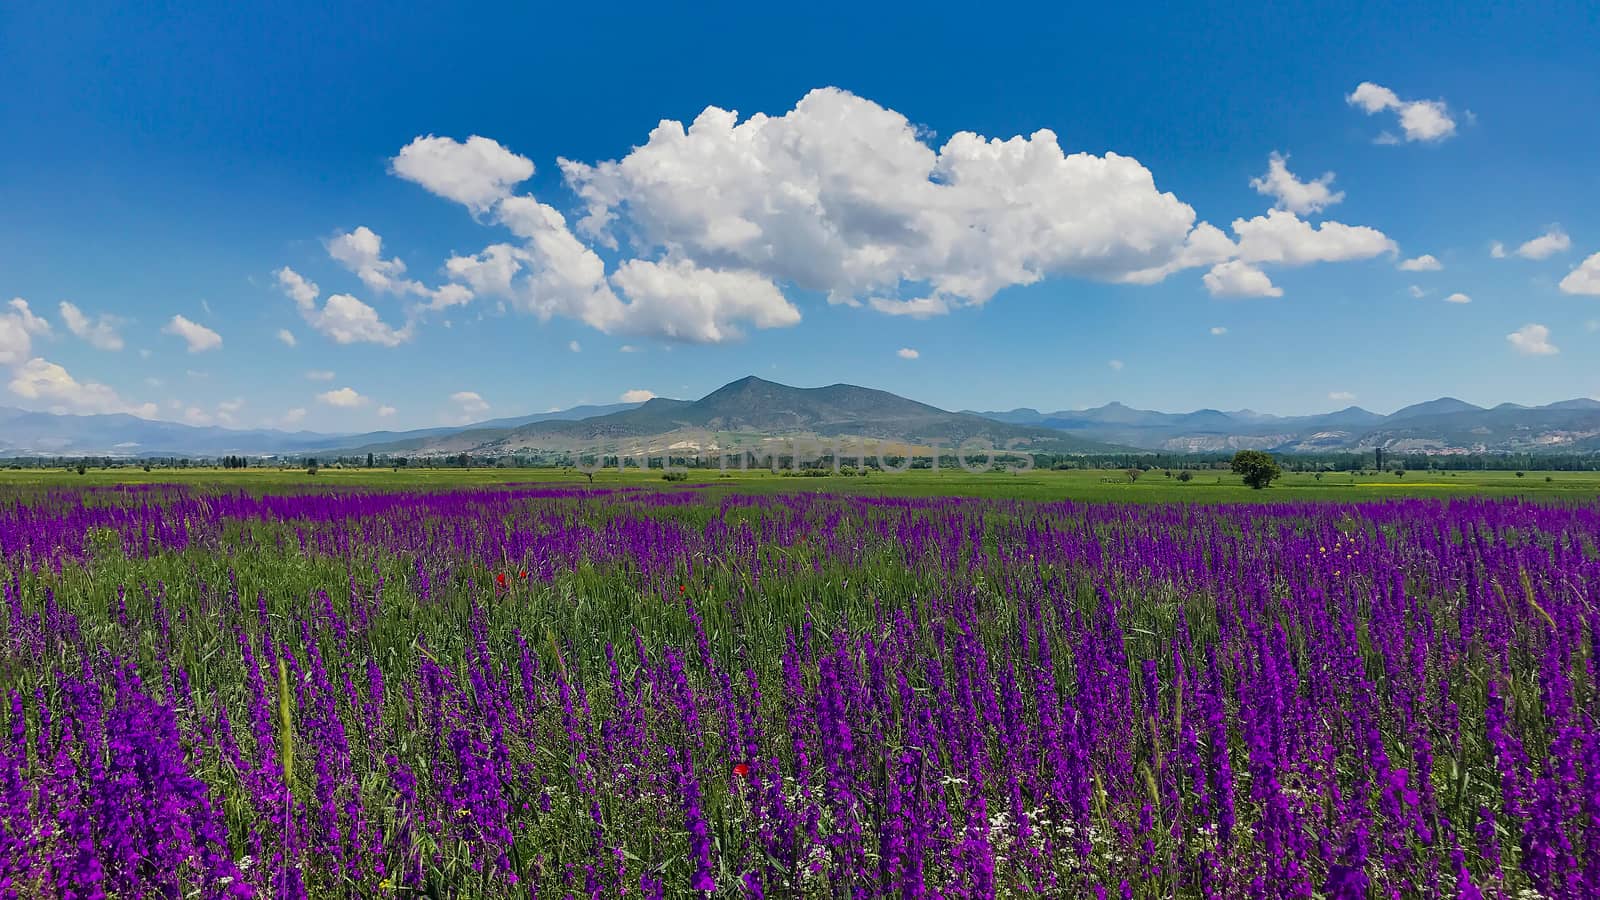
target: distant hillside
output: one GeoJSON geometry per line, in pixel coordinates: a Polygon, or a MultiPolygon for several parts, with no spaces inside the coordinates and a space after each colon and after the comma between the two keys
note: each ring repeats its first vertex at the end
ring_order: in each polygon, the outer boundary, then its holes
{"type": "Polygon", "coordinates": [[[460,426],[449,426],[403,431],[381,431],[358,434],[331,434],[306,431],[291,432],[269,429],[234,429],[145,419],[125,414],[67,415],[0,407],[0,457],[37,456],[200,457],[230,455],[312,455],[349,447],[382,444],[421,446],[430,439],[441,439],[470,429],[515,427],[556,418],[577,419],[635,408],[639,404],[589,406],[460,426]]]}
{"type": "Polygon", "coordinates": [[[990,446],[1057,452],[1095,452],[1121,449],[1097,440],[1069,436],[1053,429],[1005,423],[966,413],[954,413],[878,390],[843,384],[817,388],[795,388],[751,376],[731,383],[694,402],[656,398],[633,409],[576,421],[552,420],[506,429],[486,429],[356,449],[373,452],[438,454],[468,452],[488,454],[543,450],[580,451],[675,447],[684,450],[722,449],[766,438],[853,438],[952,447],[970,441],[990,446]]]}
{"type": "Polygon", "coordinates": [[[1246,411],[1228,412],[1207,409],[1189,413],[1167,413],[1134,409],[1117,402],[1090,409],[1043,413],[1029,408],[977,415],[1046,427],[1089,439],[1170,452],[1215,452],[1249,448],[1285,452],[1368,450],[1379,447],[1402,452],[1600,452],[1600,400],[1575,399],[1532,408],[1508,403],[1489,409],[1448,397],[1411,405],[1386,416],[1353,406],[1331,413],[1306,416],[1273,416],[1246,411]]]}
{"type": "Polygon", "coordinates": [[[845,384],[800,389],[751,376],[734,381],[697,400],[654,399],[647,402],[591,405],[454,426],[347,434],[193,426],[126,415],[63,415],[0,407],[0,456],[312,456],[342,454],[437,455],[653,449],[707,450],[775,439],[864,439],[952,447],[968,441],[1001,448],[1009,444],[1039,452],[1090,453],[1141,450],[1169,452],[1227,452],[1240,449],[1298,452],[1366,451],[1379,447],[1401,452],[1600,452],[1600,401],[1583,397],[1535,407],[1506,402],[1488,409],[1449,396],[1408,406],[1386,416],[1355,406],[1323,414],[1292,416],[1212,409],[1175,413],[1139,409],[1115,402],[1088,409],[1046,412],[1030,408],[983,412],[951,412],[880,390],[845,384]]]}

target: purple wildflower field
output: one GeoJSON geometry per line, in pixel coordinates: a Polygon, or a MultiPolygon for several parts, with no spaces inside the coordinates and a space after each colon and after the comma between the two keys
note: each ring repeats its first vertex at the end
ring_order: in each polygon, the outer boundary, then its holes
{"type": "Polygon", "coordinates": [[[1153,506],[509,486],[504,489],[256,495],[155,487],[16,493],[0,504],[0,897],[852,897],[1600,897],[1600,611],[1600,506],[1475,499],[1267,505],[1153,506]]]}

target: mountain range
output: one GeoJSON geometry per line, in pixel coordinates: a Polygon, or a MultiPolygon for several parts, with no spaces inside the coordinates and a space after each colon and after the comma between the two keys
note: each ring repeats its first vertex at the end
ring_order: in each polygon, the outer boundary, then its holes
{"type": "Polygon", "coordinates": [[[1227,412],[1208,408],[1183,414],[1134,409],[1117,402],[1089,409],[1042,412],[1027,408],[973,413],[1001,421],[1045,427],[1110,443],[1166,452],[1218,452],[1242,449],[1260,449],[1286,453],[1375,449],[1381,447],[1394,452],[1445,453],[1484,452],[1600,452],[1600,401],[1584,398],[1532,407],[1506,403],[1488,409],[1455,398],[1447,397],[1408,406],[1386,416],[1355,406],[1322,415],[1280,416],[1245,410],[1227,412]]]}
{"type": "Polygon", "coordinates": [[[950,448],[968,442],[1042,452],[1090,453],[1119,451],[1216,452],[1244,449],[1296,452],[1385,449],[1396,452],[1600,452],[1600,400],[1577,399],[1533,407],[1507,403],[1488,409],[1446,396],[1383,415],[1353,406],[1326,414],[1291,416],[1210,409],[1173,413],[1137,409],[1118,403],[1078,410],[948,411],[883,391],[845,384],[799,389],[751,376],[734,381],[697,400],[653,399],[645,402],[598,405],[428,429],[334,434],[192,426],[125,415],[64,415],[0,407],[0,456],[167,456],[376,454],[418,456],[590,451],[612,452],[725,450],[777,439],[871,440],[950,448]]]}

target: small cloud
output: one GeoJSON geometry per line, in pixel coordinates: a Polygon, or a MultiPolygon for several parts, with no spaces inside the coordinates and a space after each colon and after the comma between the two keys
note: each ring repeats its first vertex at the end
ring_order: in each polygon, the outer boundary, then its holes
{"type": "Polygon", "coordinates": [[[348,409],[361,407],[369,403],[371,399],[360,394],[350,387],[344,387],[339,389],[332,390],[317,395],[318,401],[331,406],[348,409]]]}
{"type": "Polygon", "coordinates": [[[190,353],[200,353],[221,348],[223,343],[221,336],[211,329],[192,321],[181,315],[174,315],[167,325],[163,328],[163,332],[177,336],[184,340],[190,353]]]}
{"type": "Polygon", "coordinates": [[[1350,402],[1356,400],[1356,395],[1348,391],[1332,391],[1327,395],[1330,400],[1341,402],[1350,402]]]}
{"type": "Polygon", "coordinates": [[[1118,359],[1113,359],[1108,362],[1108,366],[1114,371],[1121,371],[1124,367],[1124,362],[1118,359]]]}
{"type": "Polygon", "coordinates": [[[1451,294],[1444,299],[1445,302],[1456,304],[1467,304],[1473,302],[1469,295],[1459,292],[1451,294]]]}
{"type": "Polygon", "coordinates": [[[290,426],[300,423],[305,418],[307,411],[303,408],[293,408],[286,411],[280,420],[283,425],[290,426]]]}
{"type": "Polygon", "coordinates": [[[1420,299],[1426,295],[1427,291],[1419,286],[1415,285],[1411,285],[1408,290],[1411,297],[1420,299]]]}
{"type": "MultiPolygon", "coordinates": [[[[69,331],[95,348],[108,351],[120,351],[125,344],[117,329],[121,323],[120,319],[114,316],[103,314],[92,318],[84,313],[73,303],[62,300],[58,305],[58,310],[69,331]]],[[[25,304],[22,311],[26,316],[27,310],[25,304]]],[[[24,322],[29,321],[25,316],[24,322]]]]}
{"type": "Polygon", "coordinates": [[[1525,259],[1542,260],[1569,249],[1571,245],[1570,238],[1558,223],[1547,226],[1545,233],[1524,243],[1517,248],[1516,255],[1525,259]]]}
{"type": "Polygon", "coordinates": [[[1209,329],[1209,333],[1214,336],[1220,336],[1228,334],[1228,329],[1223,326],[1214,326],[1209,329]]]}
{"type": "Polygon", "coordinates": [[[655,398],[656,395],[651,391],[640,389],[632,389],[622,393],[620,397],[621,402],[628,403],[642,403],[651,399],[655,398]]]}
{"type": "Polygon", "coordinates": [[[1251,180],[1250,184],[1258,193],[1274,197],[1276,207],[1302,215],[1319,212],[1328,206],[1342,202],[1345,193],[1331,190],[1331,185],[1335,177],[1334,173],[1328,172],[1310,182],[1300,181],[1287,167],[1288,156],[1273,151],[1269,158],[1269,168],[1267,174],[1251,180]]]}
{"type": "Polygon", "coordinates": [[[1600,332],[1600,319],[1590,319],[1585,324],[1586,330],[1591,333],[1600,332]]]}
{"type": "Polygon", "coordinates": [[[337,376],[333,371],[323,370],[310,370],[305,373],[305,377],[309,380],[316,381],[331,381],[337,376]]]}
{"type": "MultiPolygon", "coordinates": [[[[1358,106],[1369,116],[1389,109],[1398,116],[1398,122],[1406,141],[1438,142],[1448,138],[1456,133],[1456,124],[1443,100],[1403,100],[1391,89],[1369,82],[1362,82],[1346,99],[1350,105],[1358,106]]],[[[1399,139],[1386,131],[1376,141],[1381,144],[1399,143],[1399,139]]]]}
{"type": "Polygon", "coordinates": [[[571,340],[568,345],[570,352],[577,353],[581,352],[581,346],[578,340],[571,340]]]}
{"type": "Polygon", "coordinates": [[[376,412],[377,416],[381,418],[389,418],[395,416],[396,410],[394,407],[385,405],[378,408],[376,412]]]}
{"type": "Polygon", "coordinates": [[[1403,271],[1439,271],[1444,267],[1432,254],[1425,254],[1414,258],[1407,259],[1398,264],[1398,268],[1403,271]]]}
{"type": "Polygon", "coordinates": [[[1236,259],[1216,265],[1203,276],[1202,280],[1211,296],[1220,297],[1281,297],[1283,292],[1271,282],[1270,278],[1258,268],[1242,260],[1236,259]]]}
{"type": "Polygon", "coordinates": [[[1507,254],[1503,243],[1499,241],[1493,241],[1490,245],[1489,253],[1492,258],[1499,259],[1505,258],[1507,254]]]}
{"type": "Polygon", "coordinates": [[[286,329],[278,329],[276,336],[278,340],[287,346],[292,348],[297,346],[297,340],[294,334],[286,329]]]}
{"type": "Polygon", "coordinates": [[[1587,258],[1563,278],[1558,286],[1564,294],[1600,296],[1600,252],[1596,252],[1587,258]]]}
{"type": "Polygon", "coordinates": [[[1506,336],[1507,340],[1519,354],[1534,356],[1547,356],[1559,353],[1559,349],[1550,342],[1550,330],[1542,324],[1529,324],[1506,336]]]}
{"type": "Polygon", "coordinates": [[[460,415],[468,421],[490,409],[490,405],[478,393],[471,391],[462,391],[452,394],[449,399],[457,409],[460,415]]]}
{"type": "Polygon", "coordinates": [[[27,335],[45,337],[52,335],[52,329],[48,321],[34,313],[26,300],[20,297],[16,297],[11,300],[8,305],[13,312],[14,320],[27,335]]]}
{"type": "Polygon", "coordinates": [[[916,349],[905,347],[896,351],[896,355],[901,359],[912,360],[919,358],[920,354],[916,349]]]}
{"type": "Polygon", "coordinates": [[[625,353],[633,353],[638,352],[636,347],[629,345],[622,345],[619,349],[620,352],[625,353]]]}

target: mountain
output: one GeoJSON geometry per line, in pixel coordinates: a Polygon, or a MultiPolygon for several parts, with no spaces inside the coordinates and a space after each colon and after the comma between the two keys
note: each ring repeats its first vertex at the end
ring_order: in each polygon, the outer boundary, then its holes
{"type": "Polygon", "coordinates": [[[1057,429],[1084,438],[1166,452],[1222,452],[1240,449],[1261,449],[1282,452],[1368,450],[1378,447],[1404,452],[1519,452],[1600,450],[1600,400],[1576,399],[1533,407],[1505,402],[1489,410],[1450,396],[1408,406],[1386,416],[1353,406],[1330,413],[1304,416],[1279,416],[1244,410],[1229,412],[1207,409],[1186,413],[1167,413],[1135,409],[1116,402],[1089,409],[1045,412],[1029,409],[974,414],[1057,429]]]}
{"type": "Polygon", "coordinates": [[[1451,397],[1446,397],[1405,407],[1390,415],[1387,419],[1391,421],[1430,416],[1484,411],[1483,408],[1451,397]]]}
{"type": "Polygon", "coordinates": [[[756,444],[768,439],[853,439],[903,443],[921,447],[937,445],[951,447],[970,441],[998,448],[1014,447],[1057,452],[1124,450],[1096,440],[1068,435],[1051,428],[1008,423],[966,413],[950,412],[880,390],[844,384],[813,388],[797,388],[750,376],[728,384],[695,401],[656,398],[632,409],[579,420],[548,420],[511,428],[479,429],[410,441],[354,447],[356,452],[439,454],[470,452],[484,455],[531,451],[626,452],[672,448],[687,451],[709,451],[756,444]]]}
{"type": "Polygon", "coordinates": [[[312,455],[357,445],[408,442],[416,444],[458,433],[466,429],[514,427],[555,418],[578,419],[635,408],[638,404],[614,404],[599,406],[579,406],[572,409],[459,426],[349,434],[194,426],[121,414],[67,415],[0,407],[0,457],[36,456],[199,457],[230,455],[312,455]]]}
{"type": "Polygon", "coordinates": [[[1317,415],[1282,416],[1246,410],[1203,409],[1179,413],[1139,409],[1117,402],[1080,410],[1042,411],[1034,408],[951,412],[880,390],[846,384],[798,389],[752,376],[734,381],[697,400],[653,399],[647,402],[591,405],[454,426],[347,434],[195,426],[123,415],[63,415],[0,407],[0,456],[196,456],[245,455],[322,456],[344,454],[434,455],[677,449],[687,451],[749,447],[774,439],[863,439],[952,448],[968,440],[1002,449],[1008,445],[1046,452],[1109,452],[1132,449],[1171,452],[1223,452],[1258,448],[1275,452],[1366,451],[1379,447],[1399,452],[1600,452],[1600,399],[1578,398],[1534,407],[1505,402],[1489,409],[1449,397],[1413,404],[1386,416],[1356,406],[1317,415]]]}

